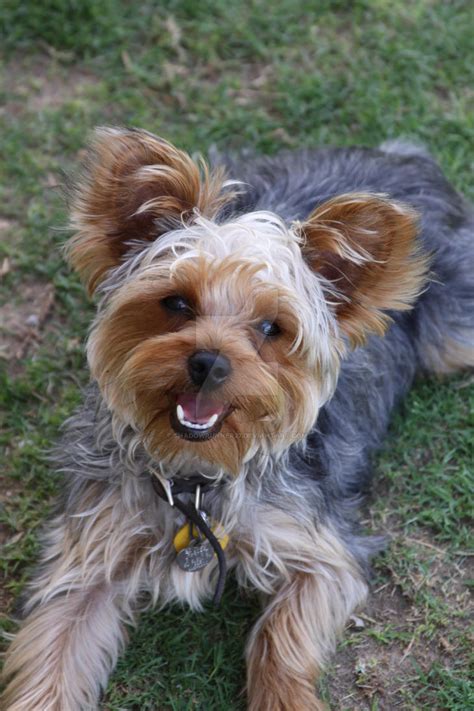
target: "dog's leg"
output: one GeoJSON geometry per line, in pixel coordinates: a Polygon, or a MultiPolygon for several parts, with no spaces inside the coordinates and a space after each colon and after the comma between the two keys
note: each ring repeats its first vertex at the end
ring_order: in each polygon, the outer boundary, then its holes
{"type": "Polygon", "coordinates": [[[28,590],[29,598],[25,607],[26,617],[7,653],[3,676],[8,683],[0,704],[3,711],[89,711],[96,708],[101,690],[105,687],[110,672],[125,641],[126,633],[124,623],[133,622],[133,606],[143,579],[142,573],[147,546],[139,547],[126,523],[129,519],[118,516],[117,506],[112,506],[112,496],[99,511],[83,519],[58,519],[49,527],[47,544],[44,549],[43,564],[28,590]]]}
{"type": "Polygon", "coordinates": [[[120,596],[114,593],[113,587],[105,584],[101,587],[78,590],[55,597],[47,603],[38,607],[25,621],[8,652],[4,673],[10,680],[1,703],[4,711],[81,711],[95,709],[101,689],[105,686],[110,671],[124,642],[124,632],[121,614],[120,596]]]}
{"type": "MultiPolygon", "coordinates": [[[[333,651],[337,635],[343,627],[353,609],[365,599],[367,586],[357,565],[338,538],[330,531],[322,529],[313,536],[301,536],[301,557],[298,565],[298,550],[293,551],[294,556],[292,561],[289,549],[281,551],[287,558],[287,579],[270,601],[263,615],[252,632],[247,649],[249,711],[321,711],[325,705],[315,697],[315,681],[329,653],[333,651]],[[307,559],[312,547],[313,560],[307,559]]],[[[286,529],[287,542],[291,541],[291,530],[286,529]]]]}

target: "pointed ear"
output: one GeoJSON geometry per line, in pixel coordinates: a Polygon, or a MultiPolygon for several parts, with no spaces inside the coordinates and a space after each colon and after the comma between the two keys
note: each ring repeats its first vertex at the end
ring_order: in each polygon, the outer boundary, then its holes
{"type": "Polygon", "coordinates": [[[65,247],[67,258],[92,294],[108,270],[119,264],[134,241],[150,242],[166,231],[192,219],[195,208],[202,214],[212,217],[230,197],[230,193],[223,193],[224,176],[221,170],[210,173],[205,163],[197,164],[189,156],[164,140],[144,131],[109,128],[96,130],[88,152],[82,175],[73,191],[71,211],[71,226],[75,233],[65,247]]]}
{"type": "Polygon", "coordinates": [[[327,286],[328,300],[333,306],[342,331],[346,334],[352,345],[362,344],[370,331],[382,335],[391,320],[384,310],[408,310],[427,281],[428,257],[420,252],[417,240],[417,215],[411,208],[374,194],[345,194],[330,200],[315,209],[306,221],[299,226],[303,237],[303,254],[312,269],[324,278],[327,286]]]}

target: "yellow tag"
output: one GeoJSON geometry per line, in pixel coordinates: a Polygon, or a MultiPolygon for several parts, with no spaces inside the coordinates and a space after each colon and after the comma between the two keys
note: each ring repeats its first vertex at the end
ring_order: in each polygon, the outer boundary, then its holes
{"type": "MultiPolygon", "coordinates": [[[[190,527],[189,523],[187,523],[179,529],[173,540],[174,547],[177,553],[189,546],[191,542],[190,527]]],[[[218,540],[222,548],[225,549],[229,541],[229,536],[225,532],[221,525],[217,522],[211,522],[210,528],[218,540]]],[[[199,534],[197,527],[193,524],[193,537],[197,538],[199,534]]]]}

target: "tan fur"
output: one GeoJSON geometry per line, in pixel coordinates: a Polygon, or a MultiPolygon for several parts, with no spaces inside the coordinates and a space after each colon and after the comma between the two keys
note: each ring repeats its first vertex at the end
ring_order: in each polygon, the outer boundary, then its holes
{"type": "Polygon", "coordinates": [[[103,128],[96,131],[83,173],[83,178],[76,188],[71,208],[71,225],[76,233],[66,246],[68,260],[81,276],[89,291],[93,292],[108,270],[118,265],[129,247],[129,242],[133,240],[147,241],[156,239],[162,231],[178,225],[183,220],[190,220],[195,209],[204,215],[213,216],[232,196],[232,192],[223,193],[225,177],[222,170],[210,172],[203,160],[198,165],[185,153],[164,140],[143,131],[131,131],[103,128]]]}
{"type": "MultiPolygon", "coordinates": [[[[333,650],[337,636],[342,630],[351,612],[364,601],[367,593],[367,586],[357,565],[336,536],[327,528],[316,529],[302,525],[283,512],[274,510],[265,512],[260,521],[262,528],[258,535],[264,540],[254,542],[247,554],[240,561],[253,584],[259,586],[258,580],[263,570],[272,571],[279,584],[272,584],[276,590],[251,635],[247,648],[249,709],[255,711],[319,711],[325,707],[315,696],[315,682],[324,662],[333,650]],[[265,561],[265,548],[271,552],[265,561]],[[251,560],[256,556],[253,570],[251,560]]],[[[266,589],[269,581],[261,580],[260,587],[266,589]]]]}
{"type": "Polygon", "coordinates": [[[27,616],[7,653],[2,676],[8,683],[2,699],[2,710],[15,711],[84,711],[97,708],[97,698],[107,679],[126,640],[125,622],[133,623],[137,598],[142,589],[148,568],[151,548],[157,542],[150,529],[138,529],[117,489],[108,489],[106,484],[91,481],[81,500],[77,501],[77,515],[73,517],[59,517],[51,523],[47,536],[41,568],[28,591],[25,610],[27,616]]]}
{"type": "Polygon", "coordinates": [[[361,345],[371,331],[382,336],[390,322],[390,318],[382,311],[388,309],[404,310],[410,308],[426,282],[429,258],[419,251],[416,238],[417,232],[417,216],[413,209],[374,194],[354,194],[340,195],[318,207],[300,227],[306,241],[303,250],[313,269],[326,278],[334,287],[335,311],[342,330],[346,333],[353,345],[361,345]]]}
{"type": "Polygon", "coordinates": [[[13,677],[2,698],[3,708],[9,711],[76,711],[96,708],[96,699],[114,665],[125,640],[123,625],[118,614],[113,589],[105,587],[78,591],[58,598],[34,611],[11,645],[5,664],[4,673],[6,678],[13,677]]]}
{"type": "MultiPolygon", "coordinates": [[[[60,517],[49,531],[47,555],[43,563],[43,569],[28,597],[27,609],[30,613],[20,629],[8,651],[3,672],[4,679],[10,680],[2,698],[3,708],[9,711],[75,711],[96,708],[96,699],[117,659],[126,637],[123,623],[133,597],[123,606],[118,603],[126,591],[120,587],[117,566],[106,567],[107,550],[110,538],[117,543],[118,535],[112,533],[114,507],[103,499],[101,509],[93,519],[72,519],[65,523],[60,517]]],[[[114,551],[113,555],[120,555],[120,551],[114,551]]],[[[93,490],[98,494],[97,487],[93,485],[93,490]]]]}
{"type": "Polygon", "coordinates": [[[236,259],[210,261],[202,258],[195,263],[187,260],[164,269],[161,261],[156,271],[152,268],[140,273],[117,292],[91,335],[89,346],[89,360],[92,372],[115,415],[142,431],[148,451],[159,460],[171,463],[185,451],[202,460],[237,474],[247,453],[256,443],[261,447],[286,448],[305,433],[313,423],[321,380],[318,364],[308,363],[300,348],[291,350],[298,333],[298,318],[291,294],[256,277],[257,265],[236,259]],[[221,432],[207,442],[184,441],[171,429],[169,419],[178,393],[195,390],[187,371],[187,360],[198,349],[222,352],[234,365],[231,377],[219,390],[218,398],[234,410],[224,421],[221,432]],[[193,310],[193,318],[167,313],[160,301],[164,296],[175,293],[186,296],[193,310]],[[262,319],[277,319],[282,332],[277,338],[264,340],[255,327],[262,319]]]}
{"type": "MultiPolygon", "coordinates": [[[[167,602],[178,599],[197,608],[212,590],[216,564],[190,575],[178,570],[169,554],[174,533],[182,523],[170,507],[146,492],[130,511],[124,502],[132,500],[133,480],[127,480],[122,491],[92,482],[78,505],[78,516],[66,520],[59,518],[50,530],[43,569],[29,593],[28,615],[7,654],[4,676],[9,682],[1,703],[5,711],[80,711],[97,708],[97,700],[127,636],[123,621],[133,622],[136,603],[142,590],[151,591],[151,601],[167,602]]],[[[230,535],[229,568],[235,565],[240,584],[253,586],[270,596],[269,604],[248,645],[250,708],[261,711],[300,708],[285,706],[285,690],[291,682],[292,696],[308,703],[304,710],[318,708],[310,694],[319,668],[333,647],[335,638],[351,611],[364,599],[366,588],[357,566],[335,535],[327,527],[316,530],[312,524],[298,521],[284,512],[265,506],[245,495],[242,499],[244,476],[231,489],[225,507],[216,514],[230,535]],[[273,686],[277,676],[282,687],[273,686]],[[260,697],[264,688],[266,701],[260,697]]]]}
{"type": "Polygon", "coordinates": [[[469,333],[459,334],[459,339],[450,338],[446,338],[441,351],[433,347],[424,349],[423,354],[424,365],[435,373],[441,376],[453,374],[463,370],[474,368],[474,334],[469,333]]]}

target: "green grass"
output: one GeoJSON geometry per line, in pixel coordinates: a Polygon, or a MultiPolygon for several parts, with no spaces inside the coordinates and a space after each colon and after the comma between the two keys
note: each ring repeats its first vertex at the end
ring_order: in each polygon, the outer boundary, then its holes
{"type": "MultiPolygon", "coordinates": [[[[190,150],[205,152],[212,144],[231,149],[250,147],[262,152],[320,143],[373,145],[400,134],[426,142],[456,186],[473,198],[470,146],[474,143],[472,36],[471,2],[360,0],[354,2],[286,0],[231,3],[218,0],[165,0],[161,3],[55,0],[48,3],[4,1],[0,9],[3,52],[0,127],[2,133],[0,267],[6,259],[10,269],[0,282],[0,315],[13,308],[23,318],[35,309],[25,290],[30,285],[40,297],[47,285],[54,286],[54,306],[19,368],[6,357],[0,363],[0,445],[5,451],[0,497],[0,570],[4,580],[2,628],[14,629],[6,617],[38,553],[37,532],[61,484],[44,459],[46,450],[57,437],[60,425],[80,400],[79,387],[87,381],[82,345],[92,312],[76,280],[64,267],[59,248],[64,239],[65,210],[58,185],[77,162],[88,132],[97,124],[139,125],[160,134],[190,150]]],[[[467,709],[474,704],[467,669],[469,654],[467,585],[473,461],[472,438],[473,385],[463,376],[446,383],[419,383],[398,415],[377,469],[377,493],[366,525],[390,533],[394,544],[377,560],[373,594],[363,630],[349,633],[322,684],[322,692],[337,709],[467,709]]],[[[177,609],[148,613],[112,678],[103,707],[109,711],[144,709],[242,709],[243,644],[259,606],[252,596],[245,597],[230,583],[221,610],[199,615],[177,609]]]]}

